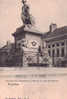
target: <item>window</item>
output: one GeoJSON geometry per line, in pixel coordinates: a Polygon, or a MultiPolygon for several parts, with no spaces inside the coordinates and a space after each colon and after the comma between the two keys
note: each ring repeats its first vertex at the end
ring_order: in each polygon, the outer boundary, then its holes
{"type": "Polygon", "coordinates": [[[57,49],[57,57],[59,57],[59,49],[57,49]]]}
{"type": "Polygon", "coordinates": [[[51,53],[49,49],[48,53],[50,57],[51,55],[51,53]]]}
{"type": "Polygon", "coordinates": [[[64,42],[62,42],[61,45],[64,46],[64,42]]]}
{"type": "Polygon", "coordinates": [[[55,47],[55,44],[53,44],[52,47],[55,47]]]}
{"type": "Polygon", "coordinates": [[[56,56],[55,55],[55,50],[53,50],[52,53],[52,57],[56,56]]]}
{"type": "Polygon", "coordinates": [[[50,45],[48,45],[48,48],[50,48],[50,45]]]}
{"type": "Polygon", "coordinates": [[[61,51],[61,56],[64,57],[64,48],[62,48],[61,51]]]}
{"type": "Polygon", "coordinates": [[[55,44],[58,46],[59,46],[59,43],[55,44]]]}

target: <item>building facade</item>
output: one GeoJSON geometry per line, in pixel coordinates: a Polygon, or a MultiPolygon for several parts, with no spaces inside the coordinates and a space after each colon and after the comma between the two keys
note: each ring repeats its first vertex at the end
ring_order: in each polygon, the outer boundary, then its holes
{"type": "Polygon", "coordinates": [[[67,26],[59,28],[58,29],[56,24],[52,24],[51,23],[49,32],[45,33],[44,36],[44,41],[46,41],[48,52],[50,57],[52,57],[52,61],[54,66],[66,66],[67,64],[67,26]]]}

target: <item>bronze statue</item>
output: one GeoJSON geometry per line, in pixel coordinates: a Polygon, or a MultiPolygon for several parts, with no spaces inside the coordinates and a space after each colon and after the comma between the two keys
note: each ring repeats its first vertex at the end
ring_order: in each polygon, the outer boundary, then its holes
{"type": "Polygon", "coordinates": [[[22,9],[22,13],[21,17],[23,22],[24,28],[25,26],[29,27],[33,25],[34,23],[32,16],[33,15],[31,15],[29,10],[30,10],[29,6],[25,3],[28,2],[26,0],[22,0],[23,5],[22,9]]]}

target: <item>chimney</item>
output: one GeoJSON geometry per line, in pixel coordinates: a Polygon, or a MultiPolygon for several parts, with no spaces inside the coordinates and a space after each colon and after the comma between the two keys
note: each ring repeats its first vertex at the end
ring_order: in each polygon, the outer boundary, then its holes
{"type": "Polygon", "coordinates": [[[52,23],[49,28],[50,28],[50,32],[52,32],[57,29],[57,25],[53,23],[52,23]]]}

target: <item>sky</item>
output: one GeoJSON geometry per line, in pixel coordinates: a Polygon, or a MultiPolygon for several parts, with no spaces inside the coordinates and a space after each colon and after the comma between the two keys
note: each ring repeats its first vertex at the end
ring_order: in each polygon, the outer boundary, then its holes
{"type": "MultiPolygon", "coordinates": [[[[52,23],[56,23],[58,27],[66,26],[67,24],[67,0],[27,0],[27,2],[30,7],[30,11],[33,16],[34,16],[35,24],[36,28],[42,32],[47,32],[49,29],[49,25],[52,23]]],[[[21,11],[22,5],[21,0],[0,0],[0,46],[2,46],[8,41],[13,42],[14,40],[13,35],[12,37],[12,33],[14,33],[18,27],[19,27],[23,24],[21,18],[21,13],[22,9],[21,11]]]]}

